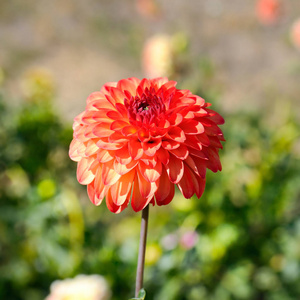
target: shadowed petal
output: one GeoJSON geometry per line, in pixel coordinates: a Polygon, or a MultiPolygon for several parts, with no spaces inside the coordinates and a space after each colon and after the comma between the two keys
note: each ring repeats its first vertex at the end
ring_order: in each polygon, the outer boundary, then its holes
{"type": "Polygon", "coordinates": [[[188,157],[189,153],[188,149],[185,145],[181,144],[179,148],[172,150],[168,151],[178,158],[182,160],[186,159],[188,157]]]}
{"type": "Polygon", "coordinates": [[[165,167],[168,174],[169,178],[171,182],[177,184],[181,179],[183,175],[184,170],[183,163],[180,159],[177,158],[172,155],[170,155],[169,162],[165,167]]]}
{"type": "MultiPolygon", "coordinates": [[[[142,186],[142,187],[139,185],[146,183],[149,185],[151,184],[149,183],[144,180],[144,182],[139,180],[137,175],[134,182],[133,192],[132,194],[131,205],[132,207],[135,212],[141,211],[143,209],[152,201],[155,190],[152,194],[149,191],[152,189],[150,188],[149,187],[148,195],[148,197],[144,197],[143,194],[147,194],[148,193],[144,193],[145,187],[142,186]],[[142,189],[142,193],[141,191],[142,189]]],[[[142,177],[141,174],[140,177],[142,177]]]]}
{"type": "Polygon", "coordinates": [[[214,172],[221,171],[222,169],[222,167],[218,153],[218,150],[214,148],[208,147],[210,148],[204,148],[203,151],[208,158],[206,161],[206,167],[210,169],[210,170],[214,172]]]}
{"type": "Polygon", "coordinates": [[[121,212],[122,211],[127,207],[130,200],[130,194],[128,194],[127,198],[125,200],[122,204],[123,205],[117,205],[115,204],[111,195],[111,191],[109,190],[106,197],[106,204],[108,208],[111,212],[116,213],[116,214],[121,212]]]}
{"type": "Polygon", "coordinates": [[[163,148],[160,148],[156,153],[156,155],[159,161],[160,160],[164,165],[167,164],[169,161],[169,152],[163,148]]]}
{"type": "Polygon", "coordinates": [[[117,173],[114,169],[114,160],[112,160],[102,165],[102,177],[103,183],[104,185],[108,185],[110,186],[117,182],[117,180],[119,180],[121,176],[121,175],[117,173]]]}
{"type": "Polygon", "coordinates": [[[133,170],[128,173],[122,176],[121,177],[115,184],[111,186],[110,191],[113,202],[118,206],[123,205],[127,198],[132,186],[135,175],[135,170],[133,170]]]}
{"type": "Polygon", "coordinates": [[[171,128],[168,132],[168,136],[173,140],[180,143],[183,143],[186,139],[184,131],[179,127],[175,127],[171,128]]]}
{"type": "Polygon", "coordinates": [[[162,165],[160,161],[156,163],[155,167],[149,166],[144,163],[141,160],[139,163],[139,169],[144,178],[149,182],[154,182],[158,180],[161,175],[162,167],[162,165]]]}
{"type": "MultiPolygon", "coordinates": [[[[184,163],[184,174],[181,179],[178,183],[177,185],[184,197],[188,199],[192,197],[195,192],[195,188],[196,190],[197,188],[194,184],[194,182],[192,176],[193,175],[190,171],[189,167],[187,167],[184,163]]],[[[197,185],[197,181],[195,181],[196,183],[197,185]]]]}
{"type": "Polygon", "coordinates": [[[159,186],[155,194],[155,197],[157,205],[166,205],[172,200],[174,196],[175,190],[174,184],[170,182],[168,175],[165,169],[166,168],[162,168],[161,177],[160,175],[159,182],[159,186]]]}

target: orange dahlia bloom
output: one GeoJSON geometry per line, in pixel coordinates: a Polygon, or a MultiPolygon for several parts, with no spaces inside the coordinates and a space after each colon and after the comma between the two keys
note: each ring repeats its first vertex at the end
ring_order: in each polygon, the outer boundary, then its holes
{"type": "Polygon", "coordinates": [[[75,118],[73,127],[74,133],[69,152],[71,159],[78,162],[77,173],[77,178],[80,183],[87,186],[89,198],[96,205],[100,205],[105,196],[107,206],[113,213],[119,213],[127,207],[131,198],[131,205],[134,211],[140,211],[150,203],[160,205],[165,205],[171,202],[174,196],[175,183],[185,198],[191,198],[195,193],[199,199],[204,191],[206,171],[207,167],[216,173],[221,168],[218,152],[222,146],[220,141],[224,141],[223,134],[217,124],[224,124],[224,119],[216,112],[208,108],[210,104],[205,102],[201,97],[194,95],[188,90],[180,90],[176,88],[176,83],[165,78],[145,79],[130,78],[114,82],[105,84],[100,91],[92,93],[88,98],[86,109],[75,118]]]}

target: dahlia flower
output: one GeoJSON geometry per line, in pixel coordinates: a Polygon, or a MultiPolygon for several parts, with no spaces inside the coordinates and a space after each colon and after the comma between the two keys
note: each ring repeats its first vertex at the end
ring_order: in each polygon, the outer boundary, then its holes
{"type": "Polygon", "coordinates": [[[100,91],[92,93],[87,99],[87,105],[85,110],[75,118],[73,127],[74,133],[69,152],[70,158],[78,163],[77,170],[77,178],[80,184],[86,185],[89,198],[96,205],[100,205],[105,196],[107,206],[113,213],[119,213],[127,207],[130,201],[133,210],[137,212],[143,210],[149,203],[163,205],[170,203],[173,198],[176,184],[185,198],[190,198],[195,194],[199,199],[204,191],[207,168],[215,172],[222,169],[218,153],[222,146],[220,141],[224,141],[222,132],[218,125],[224,123],[224,119],[216,112],[208,108],[210,104],[205,102],[201,97],[194,95],[188,90],[181,90],[176,88],[176,83],[165,78],[145,79],[129,78],[114,82],[105,84],[100,91]]]}

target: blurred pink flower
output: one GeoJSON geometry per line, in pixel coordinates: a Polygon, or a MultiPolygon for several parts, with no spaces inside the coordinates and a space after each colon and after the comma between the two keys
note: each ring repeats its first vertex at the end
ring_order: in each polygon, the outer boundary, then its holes
{"type": "Polygon", "coordinates": [[[282,4],[280,0],[258,0],[256,4],[256,12],[257,16],[261,23],[265,24],[266,25],[271,25],[277,22],[282,14],[282,4]]]}
{"type": "Polygon", "coordinates": [[[198,240],[198,233],[194,231],[187,231],[181,236],[180,240],[180,244],[184,249],[188,250],[194,247],[196,244],[198,240]]]}
{"type": "Polygon", "coordinates": [[[102,276],[98,275],[79,275],[72,279],[58,280],[52,283],[50,289],[50,293],[45,300],[109,300],[111,295],[110,290],[106,281],[102,276]]]}
{"type": "Polygon", "coordinates": [[[296,48],[300,50],[300,18],[293,23],[290,33],[291,40],[293,44],[296,48]]]}

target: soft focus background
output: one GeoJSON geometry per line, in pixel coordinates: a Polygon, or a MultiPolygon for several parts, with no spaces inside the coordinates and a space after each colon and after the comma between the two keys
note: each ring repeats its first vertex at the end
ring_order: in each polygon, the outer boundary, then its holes
{"type": "MultiPolygon", "coordinates": [[[[114,215],[103,205],[96,207],[88,200],[85,188],[77,184],[75,172],[76,164],[68,159],[68,147],[72,137],[72,119],[84,109],[87,96],[107,82],[133,76],[140,77],[168,76],[178,82],[178,88],[190,89],[212,103],[212,107],[225,117],[226,123],[222,128],[227,141],[222,153],[223,172],[215,174],[208,173],[206,190],[202,198],[185,200],[179,192],[168,207],[151,207],[145,276],[146,299],[163,300],[300,300],[300,143],[299,139],[300,47],[300,1],[209,0],[189,1],[146,0],[32,1],[0,1],[0,276],[0,299],[19,300],[42,300],[49,295],[51,282],[84,274],[98,274],[104,277],[112,292],[89,300],[116,300],[128,299],[133,296],[140,224],[140,216],[127,209],[119,215],[114,215]]],[[[51,300],[67,299],[52,295],[51,300]]]]}

